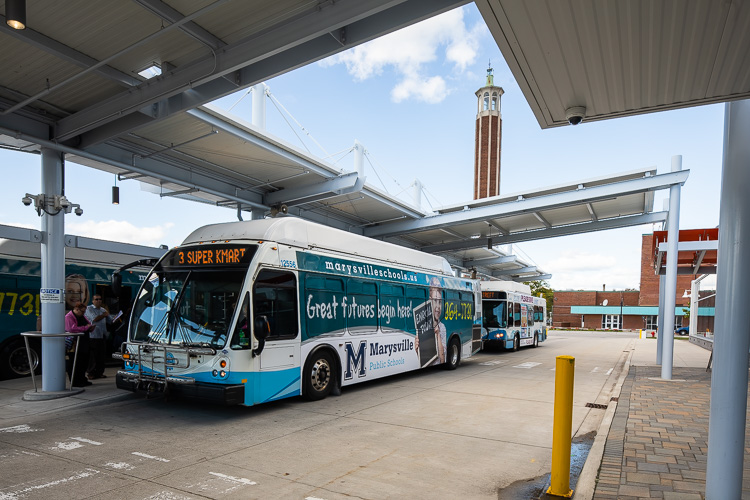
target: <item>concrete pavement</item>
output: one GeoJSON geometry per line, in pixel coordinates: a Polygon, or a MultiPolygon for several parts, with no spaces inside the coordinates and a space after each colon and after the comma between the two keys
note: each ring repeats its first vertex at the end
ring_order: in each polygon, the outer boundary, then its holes
{"type": "MultiPolygon", "coordinates": [[[[600,423],[596,422],[597,437],[575,488],[575,500],[653,498],[699,500],[705,486],[710,373],[704,372],[710,352],[682,340],[675,340],[673,381],[659,380],[660,369],[655,366],[656,341],[649,339],[640,339],[632,343],[633,348],[622,353],[621,373],[614,372],[603,388],[597,403],[610,403],[600,423]]],[[[95,380],[85,391],[70,397],[44,401],[22,401],[23,393],[32,388],[30,379],[0,381],[0,432],[12,432],[13,424],[25,417],[52,416],[62,411],[132,399],[132,394],[115,388],[113,379],[116,368],[107,368],[108,378],[95,380]]],[[[478,390],[477,381],[490,373],[478,372],[471,385],[468,378],[451,383],[454,393],[471,393],[478,390]]],[[[440,380],[450,374],[433,373],[423,378],[406,378],[400,382],[441,384],[440,380]]],[[[336,407],[356,405],[358,394],[347,394],[340,398],[334,398],[325,403],[336,407]]],[[[368,405],[372,404],[369,391],[363,389],[360,394],[368,405]]],[[[500,391],[502,386],[480,384],[486,391],[500,391]]],[[[498,361],[514,363],[513,353],[508,353],[508,357],[500,357],[498,361]]],[[[576,367],[584,373],[595,373],[595,368],[576,367]]],[[[584,419],[576,434],[586,432],[584,419]]],[[[410,413],[402,408],[392,418],[410,413]]],[[[536,445],[545,446],[547,436],[536,445]]],[[[547,345],[536,353],[546,353],[547,345]]],[[[469,370],[479,370],[480,364],[469,370]]],[[[403,428],[405,422],[396,422],[403,428]]],[[[577,377],[577,383],[585,380],[577,377]]],[[[433,407],[439,407],[439,400],[433,407]]]]}

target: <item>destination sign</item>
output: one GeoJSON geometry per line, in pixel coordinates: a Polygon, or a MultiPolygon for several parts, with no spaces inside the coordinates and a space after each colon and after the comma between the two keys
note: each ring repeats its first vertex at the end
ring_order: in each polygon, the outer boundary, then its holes
{"type": "Polygon", "coordinates": [[[506,292],[494,291],[482,291],[482,298],[485,299],[505,299],[506,297],[506,292]]]}
{"type": "Polygon", "coordinates": [[[163,266],[174,267],[205,267],[230,266],[249,263],[253,256],[257,247],[253,246],[227,245],[212,245],[208,246],[179,248],[173,249],[163,262],[163,266]]]}

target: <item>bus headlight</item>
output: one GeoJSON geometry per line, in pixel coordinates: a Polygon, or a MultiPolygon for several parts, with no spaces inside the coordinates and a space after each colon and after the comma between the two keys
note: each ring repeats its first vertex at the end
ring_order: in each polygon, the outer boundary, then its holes
{"type": "Polygon", "coordinates": [[[218,375],[218,370],[214,369],[212,372],[212,375],[215,377],[219,376],[218,375]]]}
{"type": "Polygon", "coordinates": [[[125,363],[125,367],[128,369],[134,369],[135,365],[136,364],[132,361],[126,361],[125,363]]]}
{"type": "Polygon", "coordinates": [[[501,339],[504,338],[504,333],[496,333],[495,336],[497,339],[501,339]]]}
{"type": "Polygon", "coordinates": [[[224,378],[225,376],[226,378],[226,372],[223,370],[222,369],[219,373],[220,377],[224,378]]]}

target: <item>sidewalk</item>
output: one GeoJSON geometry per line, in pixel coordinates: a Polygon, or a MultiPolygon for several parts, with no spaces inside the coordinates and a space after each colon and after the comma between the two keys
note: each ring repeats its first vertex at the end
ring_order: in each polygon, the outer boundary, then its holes
{"type": "MultiPolygon", "coordinates": [[[[130,393],[116,388],[114,380],[118,367],[106,367],[105,372],[106,378],[102,378],[92,381],[92,385],[86,387],[84,391],[71,396],[41,401],[27,401],[23,400],[24,393],[34,388],[30,377],[0,381],[0,428],[5,427],[3,423],[8,420],[26,416],[38,415],[85,405],[95,404],[104,400],[110,401],[114,398],[128,397],[130,393]]],[[[41,376],[38,376],[36,381],[39,392],[42,384],[41,376]]]]}
{"type": "MultiPolygon", "coordinates": [[[[651,498],[670,500],[702,500],[705,490],[711,373],[705,371],[710,352],[684,340],[675,340],[673,377],[671,381],[661,380],[661,367],[655,364],[656,342],[650,339],[637,340],[630,367],[622,388],[606,441],[593,496],[594,500],[633,500],[651,498]]],[[[745,457],[745,478],[750,477],[750,456],[745,457]]],[[[744,489],[742,498],[750,498],[750,489],[744,489]]]]}

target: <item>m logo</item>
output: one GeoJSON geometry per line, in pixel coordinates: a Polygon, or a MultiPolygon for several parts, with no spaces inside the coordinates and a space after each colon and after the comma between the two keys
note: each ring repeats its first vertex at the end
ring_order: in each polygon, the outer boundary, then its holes
{"type": "Polygon", "coordinates": [[[346,368],[344,374],[345,380],[351,380],[353,377],[353,372],[358,371],[357,376],[361,378],[366,375],[366,365],[365,361],[366,355],[366,341],[360,341],[356,354],[352,342],[346,342],[345,346],[346,354],[346,368]]]}

